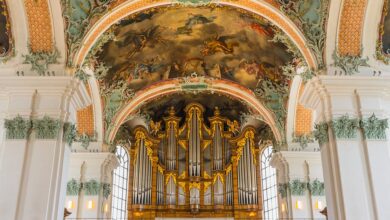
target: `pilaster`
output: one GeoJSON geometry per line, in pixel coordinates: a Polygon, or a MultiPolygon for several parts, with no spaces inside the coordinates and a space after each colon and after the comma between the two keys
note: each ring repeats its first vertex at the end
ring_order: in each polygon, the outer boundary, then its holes
{"type": "MultiPolygon", "coordinates": [[[[390,185],[390,174],[380,171],[385,166],[389,166],[390,162],[388,142],[386,138],[368,138],[366,133],[368,128],[363,125],[373,114],[380,120],[387,121],[390,106],[389,94],[390,78],[384,77],[351,76],[347,77],[333,76],[321,76],[313,79],[307,84],[300,101],[304,105],[315,110],[317,114],[316,122],[317,124],[316,138],[320,141],[328,206],[328,213],[331,219],[390,219],[390,211],[384,204],[390,204],[390,193],[385,185],[390,185]]],[[[376,124],[374,130],[388,132],[387,126],[376,124]]]]}
{"type": "MultiPolygon", "coordinates": [[[[3,176],[0,186],[0,197],[7,198],[8,205],[4,205],[5,209],[0,211],[0,219],[16,219],[20,220],[29,219],[58,219],[63,218],[63,213],[66,184],[66,173],[69,151],[63,139],[63,126],[70,116],[76,109],[88,104],[89,100],[86,91],[85,86],[78,81],[71,77],[2,77],[0,83],[1,111],[0,115],[9,120],[11,124],[6,125],[4,132],[8,133],[16,126],[16,133],[25,132],[25,135],[7,135],[1,144],[0,176],[3,176]],[[21,117],[29,128],[23,129],[12,120],[21,117]],[[7,209],[8,206],[17,208],[7,209]],[[12,158],[12,160],[4,159],[5,158],[12,158]],[[16,169],[11,171],[12,167],[16,169]]],[[[4,129],[2,124],[0,130],[4,129]]]]}

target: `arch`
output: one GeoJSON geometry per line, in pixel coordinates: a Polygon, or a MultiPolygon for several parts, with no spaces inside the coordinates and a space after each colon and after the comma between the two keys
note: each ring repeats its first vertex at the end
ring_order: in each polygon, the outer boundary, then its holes
{"type": "MultiPolygon", "coordinates": [[[[184,91],[181,85],[180,79],[174,79],[156,83],[138,92],[135,97],[125,104],[123,108],[117,113],[113,119],[114,128],[109,131],[107,140],[109,143],[114,140],[116,134],[120,126],[125,122],[127,117],[138,110],[139,106],[158,97],[184,91]]],[[[277,142],[279,142],[283,140],[282,134],[276,126],[275,117],[256,97],[254,93],[250,90],[234,82],[221,79],[209,79],[210,83],[208,85],[207,92],[223,94],[244,101],[250,107],[256,111],[256,113],[262,116],[264,121],[270,126],[277,142]]]]}
{"type": "MultiPolygon", "coordinates": [[[[277,26],[286,33],[302,53],[310,68],[317,69],[317,63],[314,55],[306,45],[306,41],[304,36],[292,21],[283,14],[277,9],[268,3],[263,1],[252,1],[230,0],[225,0],[216,2],[219,4],[243,9],[262,16],[277,26]]],[[[99,20],[89,31],[81,43],[82,45],[74,58],[74,63],[80,67],[89,51],[101,35],[110,27],[122,19],[131,14],[150,8],[169,5],[173,4],[173,1],[165,0],[143,1],[137,0],[139,1],[127,1],[117,6],[99,20]]]]}

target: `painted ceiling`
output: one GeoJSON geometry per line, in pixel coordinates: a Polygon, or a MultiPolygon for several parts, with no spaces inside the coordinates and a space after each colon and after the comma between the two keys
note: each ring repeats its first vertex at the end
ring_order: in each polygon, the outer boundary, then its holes
{"type": "Polygon", "coordinates": [[[384,3],[387,4],[386,9],[387,9],[385,13],[387,13],[384,18],[384,24],[383,22],[384,32],[382,36],[382,40],[383,46],[382,48],[384,53],[390,55],[390,13],[388,13],[388,11],[390,7],[390,1],[388,0],[384,3]]]}
{"type": "MultiPolygon", "coordinates": [[[[240,121],[240,115],[245,114],[249,114],[254,112],[244,104],[236,99],[230,98],[224,95],[217,94],[201,93],[195,95],[191,93],[175,93],[150,102],[141,107],[141,113],[149,116],[154,121],[160,121],[164,117],[168,116],[168,111],[170,107],[175,107],[176,116],[181,117],[184,121],[185,115],[184,108],[189,104],[195,102],[201,104],[205,109],[204,116],[206,119],[213,116],[215,107],[217,107],[220,111],[222,116],[226,117],[231,120],[235,120],[240,121]]],[[[206,122],[208,124],[207,119],[206,122]]]]}
{"type": "Polygon", "coordinates": [[[103,63],[110,68],[104,80],[108,87],[114,87],[117,82],[126,82],[129,87],[135,91],[139,90],[155,82],[172,78],[189,76],[194,73],[200,76],[226,79],[234,81],[252,90],[261,85],[262,80],[266,79],[278,83],[283,83],[286,79],[282,76],[280,67],[292,60],[292,56],[286,52],[286,47],[279,43],[270,42],[273,38],[276,30],[269,22],[259,17],[237,9],[219,6],[207,7],[187,7],[173,6],[156,8],[133,15],[123,20],[118,24],[112,27],[109,31],[115,35],[115,39],[106,43],[97,55],[98,61],[103,63]]]}
{"type": "Polygon", "coordinates": [[[0,0],[0,57],[2,57],[6,56],[12,47],[12,38],[10,28],[10,24],[7,6],[5,0],[0,0]]]}

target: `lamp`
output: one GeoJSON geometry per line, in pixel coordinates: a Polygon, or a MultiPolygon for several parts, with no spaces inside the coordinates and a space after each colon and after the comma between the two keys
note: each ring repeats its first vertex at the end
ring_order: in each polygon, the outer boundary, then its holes
{"type": "Polygon", "coordinates": [[[93,209],[93,207],[94,205],[92,200],[89,200],[87,204],[87,208],[89,209],[93,209]]]}
{"type": "Polygon", "coordinates": [[[301,209],[299,210],[303,209],[303,205],[302,201],[298,200],[297,200],[295,205],[296,209],[301,209]]]}
{"type": "Polygon", "coordinates": [[[74,204],[72,200],[69,200],[67,204],[67,209],[73,209],[74,208],[74,204]]]}
{"type": "Polygon", "coordinates": [[[284,212],[286,211],[286,207],[285,203],[282,203],[281,206],[281,211],[284,212]]]}
{"type": "Polygon", "coordinates": [[[108,208],[109,208],[107,203],[105,203],[104,210],[105,214],[106,213],[108,212],[108,208]]]}
{"type": "Polygon", "coordinates": [[[322,210],[323,208],[323,206],[322,201],[318,200],[317,200],[315,204],[315,208],[318,210],[322,210]]]}

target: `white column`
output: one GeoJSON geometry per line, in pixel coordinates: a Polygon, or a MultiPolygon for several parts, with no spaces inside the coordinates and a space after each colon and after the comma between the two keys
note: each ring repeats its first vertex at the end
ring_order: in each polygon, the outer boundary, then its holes
{"type": "MultiPolygon", "coordinates": [[[[99,184],[108,183],[112,186],[112,171],[120,164],[114,154],[106,152],[100,152],[98,153],[71,153],[70,158],[67,182],[73,179],[78,180],[83,179],[84,183],[91,180],[96,180],[99,184]],[[79,178],[82,172],[83,177],[79,178]],[[85,171],[82,171],[84,167],[85,171]]],[[[65,205],[70,201],[74,202],[74,207],[67,210],[73,213],[67,218],[98,218],[109,217],[110,209],[111,205],[110,201],[111,193],[108,199],[103,197],[101,185],[100,188],[100,192],[96,195],[85,195],[84,192],[78,195],[74,196],[67,195],[65,205]],[[93,201],[93,206],[90,210],[87,206],[89,201],[93,201]],[[106,213],[104,209],[105,204],[108,204],[108,209],[106,213]],[[79,211],[79,215],[77,217],[77,211],[79,211]],[[77,202],[81,200],[81,203],[77,202]]]]}
{"type": "Polygon", "coordinates": [[[317,200],[325,207],[326,205],[326,201],[325,196],[315,196],[310,193],[309,189],[305,189],[302,195],[293,194],[293,190],[291,185],[293,181],[298,180],[302,183],[307,183],[312,184],[315,179],[323,183],[323,177],[320,152],[308,152],[282,151],[274,154],[271,160],[271,165],[277,169],[278,183],[289,183],[290,185],[287,190],[287,194],[283,196],[279,193],[279,208],[280,218],[309,219],[325,219],[325,216],[319,213],[321,210],[315,207],[317,200]],[[296,207],[297,202],[301,202],[302,206],[301,208],[296,207]]]}
{"type": "MultiPolygon", "coordinates": [[[[356,130],[356,137],[350,138],[336,137],[334,129],[331,125],[327,132],[322,132],[329,137],[321,146],[327,199],[329,219],[352,219],[356,220],[377,219],[390,219],[390,212],[388,204],[390,204],[390,192],[387,188],[390,184],[390,173],[385,171],[390,164],[388,141],[384,140],[372,140],[364,138],[364,130],[359,126],[356,130]]],[[[310,81],[306,86],[300,102],[306,106],[315,110],[317,114],[316,123],[328,122],[340,118],[340,116],[348,114],[350,118],[364,120],[374,113],[379,118],[389,118],[388,113],[390,109],[389,94],[390,78],[384,77],[379,78],[360,76],[339,77],[335,76],[321,76],[310,81]]]]}
{"type": "MultiPolygon", "coordinates": [[[[46,115],[55,120],[60,120],[61,126],[54,137],[39,138],[36,130],[22,139],[17,140],[9,138],[3,139],[0,150],[0,200],[0,219],[19,220],[37,219],[48,220],[63,218],[64,202],[66,187],[66,173],[68,149],[63,141],[62,123],[67,121],[71,111],[84,106],[89,103],[85,87],[71,77],[2,77],[0,83],[1,115],[8,119],[12,119],[19,115],[26,119],[41,119],[46,115]]],[[[4,124],[0,124],[2,129],[4,124]]]]}

